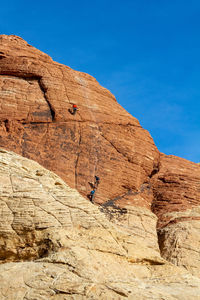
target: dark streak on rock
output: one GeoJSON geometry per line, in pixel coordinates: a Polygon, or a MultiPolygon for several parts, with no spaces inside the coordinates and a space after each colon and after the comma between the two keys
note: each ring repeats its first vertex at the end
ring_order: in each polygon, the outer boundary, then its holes
{"type": "Polygon", "coordinates": [[[47,88],[46,88],[42,82],[41,78],[39,78],[38,81],[38,83],[42,92],[43,92],[44,97],[49,107],[51,113],[52,119],[53,122],[55,119],[55,111],[48,99],[46,95],[47,88]]]}
{"type": "Polygon", "coordinates": [[[9,122],[7,118],[6,120],[3,121],[5,126],[6,132],[9,132],[10,130],[9,122]]]}

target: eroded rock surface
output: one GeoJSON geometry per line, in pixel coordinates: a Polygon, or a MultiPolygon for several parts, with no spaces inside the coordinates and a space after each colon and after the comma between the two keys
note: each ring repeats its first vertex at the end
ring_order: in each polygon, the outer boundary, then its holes
{"type": "Polygon", "coordinates": [[[200,171],[198,165],[178,157],[162,155],[161,155],[159,171],[154,178],[154,200],[152,206],[153,211],[158,217],[158,231],[161,255],[176,265],[183,266],[194,274],[200,276],[200,193],[200,171]]]}
{"type": "MultiPolygon", "coordinates": [[[[199,275],[200,266],[199,235],[200,170],[199,165],[173,156],[168,156],[159,153],[149,133],[141,127],[138,121],[124,110],[116,101],[115,97],[107,90],[99,85],[97,81],[90,75],[75,71],[68,67],[54,62],[50,57],[26,43],[23,39],[13,36],[0,35],[0,146],[36,161],[62,178],[71,188],[75,188],[86,198],[93,187],[94,175],[100,176],[101,180],[95,196],[95,202],[101,205],[101,211],[113,222],[129,231],[138,231],[138,239],[144,239],[142,226],[144,217],[146,225],[145,236],[148,247],[156,249],[155,230],[156,214],[158,218],[158,235],[160,248],[162,256],[172,262],[189,270],[194,274],[199,275]],[[73,103],[77,103],[79,110],[75,116],[70,113],[73,103]]],[[[46,246],[40,244],[40,233],[38,229],[35,245],[31,244],[29,251],[34,258],[46,251],[46,246]]],[[[10,253],[11,261],[19,256],[24,260],[24,244],[28,243],[30,233],[26,233],[23,239],[15,234],[16,242],[21,248],[22,256],[18,253],[10,253]]],[[[15,215],[20,215],[16,210],[15,215]]]]}
{"type": "Polygon", "coordinates": [[[122,255],[130,255],[127,253],[131,253],[130,260],[138,260],[140,255],[146,256],[146,260],[160,261],[160,257],[159,248],[157,242],[156,225],[157,217],[145,208],[141,209],[137,208],[127,211],[127,222],[135,225],[129,226],[124,222],[116,231],[114,223],[112,228],[111,224],[107,219],[104,213],[101,212],[98,206],[94,205],[79,195],[77,191],[70,188],[57,176],[43,168],[37,163],[19,156],[9,153],[4,150],[0,150],[0,171],[1,193],[0,199],[1,211],[1,223],[0,227],[1,239],[1,247],[0,258],[2,261],[25,260],[30,260],[47,256],[49,252],[54,251],[65,238],[66,234],[71,236],[71,243],[73,239],[75,247],[77,240],[84,240],[83,248],[94,250],[97,245],[97,251],[108,251],[122,255]],[[64,236],[59,238],[60,242],[57,244],[56,239],[62,231],[64,236]]]}
{"type": "Polygon", "coordinates": [[[101,212],[98,206],[91,203],[85,199],[75,190],[69,187],[56,175],[42,167],[37,163],[1,149],[0,154],[0,175],[1,179],[0,196],[1,225],[0,230],[1,258],[0,271],[0,299],[18,300],[47,299],[59,300],[70,299],[178,299],[200,299],[200,279],[194,277],[187,272],[166,262],[160,257],[156,234],[156,217],[145,208],[143,208],[143,218],[137,218],[137,214],[141,215],[142,211],[136,213],[135,226],[129,228],[109,222],[104,213],[101,212]],[[151,234],[151,243],[148,242],[148,238],[151,234]]]}
{"type": "Polygon", "coordinates": [[[95,198],[98,203],[102,203],[111,200],[119,204],[129,200],[136,206],[143,206],[150,207],[152,199],[152,194],[149,190],[149,179],[158,162],[159,154],[149,133],[140,126],[139,122],[124,110],[116,101],[115,97],[107,90],[99,85],[95,79],[87,74],[75,71],[63,65],[53,62],[51,58],[34,48],[18,37],[1,35],[0,40],[0,109],[0,146],[36,161],[61,176],[71,187],[75,187],[82,195],[87,196],[91,190],[95,175],[100,176],[102,180],[95,198]],[[74,117],[69,111],[72,107],[72,103],[77,103],[79,110],[74,117]]]}

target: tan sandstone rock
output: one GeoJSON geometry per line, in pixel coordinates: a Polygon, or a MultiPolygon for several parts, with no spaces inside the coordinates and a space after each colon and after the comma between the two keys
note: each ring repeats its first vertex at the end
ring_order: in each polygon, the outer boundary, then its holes
{"type": "Polygon", "coordinates": [[[32,161],[1,149],[0,154],[0,170],[1,174],[0,203],[1,224],[0,231],[1,256],[0,275],[0,299],[18,300],[49,299],[57,300],[72,299],[178,299],[200,299],[200,279],[192,276],[187,272],[169,264],[160,257],[156,236],[156,217],[144,208],[143,219],[135,218],[135,225],[129,228],[109,222],[104,213],[100,211],[99,207],[84,199],[77,191],[70,188],[56,175],[32,161]],[[151,245],[148,241],[148,237],[151,233],[151,245]]]}

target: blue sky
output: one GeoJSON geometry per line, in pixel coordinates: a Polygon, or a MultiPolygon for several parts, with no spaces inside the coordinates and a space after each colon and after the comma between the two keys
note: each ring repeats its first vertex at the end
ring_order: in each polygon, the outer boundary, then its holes
{"type": "Polygon", "coordinates": [[[169,0],[165,1],[157,0],[101,0],[41,1],[37,0],[31,1],[10,0],[1,3],[0,34],[14,34],[23,37],[27,42],[50,55],[54,60],[67,65],[77,70],[89,73],[95,77],[100,83],[114,94],[121,105],[140,121],[141,125],[150,132],[159,150],[167,154],[173,154],[200,163],[200,39],[200,0],[169,0]]]}

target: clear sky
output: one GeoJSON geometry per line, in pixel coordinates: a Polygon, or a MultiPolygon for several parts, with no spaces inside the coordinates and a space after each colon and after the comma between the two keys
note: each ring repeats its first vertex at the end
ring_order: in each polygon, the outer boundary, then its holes
{"type": "Polygon", "coordinates": [[[27,1],[21,0],[1,1],[0,16],[0,34],[14,34],[23,37],[27,42],[50,55],[54,60],[76,69],[93,75],[100,83],[114,94],[121,105],[140,121],[141,125],[150,132],[159,150],[167,154],[173,154],[200,163],[200,0],[64,0],[60,1],[42,0],[27,1]]]}

